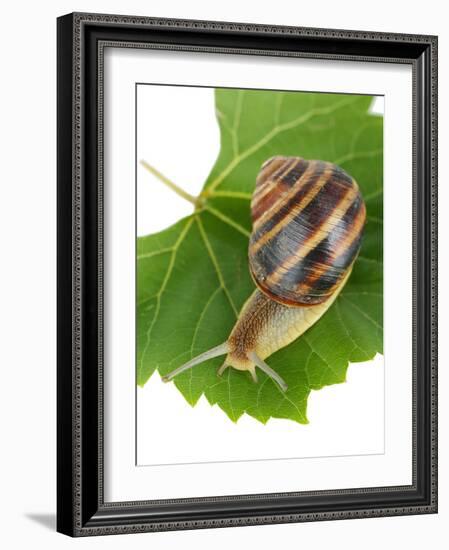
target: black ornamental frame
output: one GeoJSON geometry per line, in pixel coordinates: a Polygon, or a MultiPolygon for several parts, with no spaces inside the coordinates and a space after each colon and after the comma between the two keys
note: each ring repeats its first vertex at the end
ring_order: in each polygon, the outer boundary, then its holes
{"type": "Polygon", "coordinates": [[[437,233],[437,38],[433,36],[369,32],[96,14],[76,13],[60,17],[57,22],[58,36],[57,78],[58,86],[58,164],[57,168],[58,190],[58,280],[57,289],[58,311],[58,402],[57,530],[72,536],[79,536],[264,524],[437,512],[437,233]],[[413,72],[413,190],[413,475],[413,485],[294,493],[242,495],[225,497],[183,498],[163,501],[103,502],[103,362],[102,358],[103,272],[102,254],[103,238],[103,130],[102,109],[103,87],[103,55],[105,44],[110,46],[222,53],[228,55],[282,56],[409,64],[413,72]]]}

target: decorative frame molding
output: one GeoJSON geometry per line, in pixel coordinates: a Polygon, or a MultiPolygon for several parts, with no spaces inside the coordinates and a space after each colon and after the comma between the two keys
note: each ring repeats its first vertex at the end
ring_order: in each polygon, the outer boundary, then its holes
{"type": "Polygon", "coordinates": [[[75,536],[295,522],[437,512],[437,37],[431,36],[186,20],[76,13],[58,18],[58,523],[58,531],[75,536]],[[413,70],[413,172],[414,204],[413,237],[414,241],[413,326],[414,337],[413,484],[409,487],[393,487],[173,500],[103,503],[103,343],[102,339],[103,281],[103,140],[103,49],[107,46],[124,47],[331,59],[410,64],[413,70]]]}

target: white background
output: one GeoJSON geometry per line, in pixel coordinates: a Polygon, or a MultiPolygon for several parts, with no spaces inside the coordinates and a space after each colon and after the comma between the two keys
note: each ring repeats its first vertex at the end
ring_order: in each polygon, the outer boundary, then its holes
{"type": "MultiPolygon", "coordinates": [[[[192,408],[172,384],[164,384],[156,371],[143,388],[137,387],[137,464],[142,465],[233,460],[260,460],[264,458],[309,457],[384,453],[384,362],[381,354],[372,361],[348,366],[347,382],[311,392],[308,402],[308,417],[310,422],[307,426],[283,419],[272,419],[265,425],[244,414],[235,425],[218,406],[211,407],[204,396],[192,408]]],[[[214,89],[178,86],[139,85],[137,91],[137,160],[145,159],[195,196],[199,194],[210,169],[213,165],[220,150],[219,132],[215,114],[214,89]],[[193,140],[191,128],[195,128],[193,140]]],[[[137,169],[137,235],[145,235],[162,230],[193,211],[192,205],[168,189],[139,163],[137,169]]],[[[378,113],[383,114],[384,97],[378,96],[372,106],[378,113]]],[[[405,191],[409,190],[408,180],[404,179],[405,191]]],[[[298,462],[295,469],[303,468],[298,462]]]]}
{"type": "MultiPolygon", "coordinates": [[[[231,494],[411,484],[411,268],[411,72],[408,66],[285,58],[280,61],[267,58],[109,48],[105,55],[105,274],[105,475],[105,501],[115,501],[231,494]],[[134,121],[135,81],[248,87],[312,90],[384,94],[387,114],[384,125],[384,225],[387,236],[384,245],[384,344],[386,359],[384,400],[382,365],[350,367],[349,384],[331,387],[327,393],[313,392],[310,401],[318,400],[312,422],[306,427],[280,420],[272,420],[265,428],[249,417],[232,426],[222,415],[187,408],[176,415],[177,406],[163,399],[168,391],[157,391],[158,374],[152,377],[152,384],[139,394],[138,452],[151,467],[135,467],[135,369],[122,367],[133,363],[135,348],[135,294],[134,185],[123,185],[135,178],[134,121]],[[154,402],[154,410],[141,405],[154,402]],[[395,205],[402,203],[400,215],[395,205]]],[[[162,99],[155,86],[139,86],[139,99],[147,108],[138,112],[138,158],[146,157],[177,182],[188,182],[192,194],[202,171],[213,163],[217,151],[209,161],[201,146],[210,132],[181,110],[186,104],[195,116],[195,88],[184,89],[179,86],[164,89],[162,99]],[[180,112],[165,107],[180,104],[180,112]],[[161,149],[173,153],[168,161],[161,149]]],[[[139,210],[141,219],[146,220],[148,202],[157,203],[159,222],[171,211],[177,197],[165,194],[148,199],[148,189],[161,189],[161,183],[146,179],[146,172],[138,165],[139,210]]]]}
{"type": "MultiPolygon", "coordinates": [[[[280,0],[255,9],[253,2],[213,2],[161,0],[146,1],[61,2],[7,4],[3,9],[1,106],[2,110],[2,192],[0,224],[3,256],[1,276],[2,374],[0,409],[2,422],[1,501],[2,544],[7,548],[65,548],[75,546],[85,548],[176,548],[217,549],[253,545],[267,549],[280,544],[286,547],[325,547],[357,549],[362,545],[366,549],[390,548],[399,543],[403,548],[445,548],[442,538],[448,534],[449,494],[447,464],[449,460],[448,429],[449,408],[445,397],[449,390],[449,374],[444,360],[449,350],[445,335],[449,327],[447,285],[441,285],[440,296],[441,361],[440,378],[440,514],[434,515],[304,524],[112,537],[75,541],[54,533],[55,489],[55,328],[55,96],[56,16],[75,10],[271,23],[403,32],[440,34],[440,58],[447,59],[449,52],[449,36],[443,2],[434,2],[426,8],[421,1],[397,4],[384,0],[377,0],[372,11],[356,1],[297,4],[280,0]]],[[[442,62],[440,76],[441,120],[449,120],[449,112],[445,99],[449,96],[448,70],[442,62]]],[[[448,185],[440,185],[441,236],[449,232],[449,222],[443,208],[449,204],[448,185]]],[[[440,256],[440,281],[448,280],[449,275],[447,251],[442,238],[440,256]]],[[[440,148],[443,157],[449,146],[449,131],[441,123],[440,148]]],[[[448,182],[449,174],[447,164],[441,162],[440,182],[448,182]]]]}

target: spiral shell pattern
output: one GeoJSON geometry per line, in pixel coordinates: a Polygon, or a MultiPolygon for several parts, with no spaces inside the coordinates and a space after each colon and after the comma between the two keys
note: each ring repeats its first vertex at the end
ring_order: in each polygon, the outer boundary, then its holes
{"type": "Polygon", "coordinates": [[[327,300],[351,268],[360,248],[366,216],[366,208],[358,186],[354,179],[342,169],[333,163],[296,157],[275,156],[263,164],[257,178],[251,205],[253,227],[249,247],[249,264],[252,275],[259,288],[274,300],[286,305],[313,305],[322,303],[327,300]]]}

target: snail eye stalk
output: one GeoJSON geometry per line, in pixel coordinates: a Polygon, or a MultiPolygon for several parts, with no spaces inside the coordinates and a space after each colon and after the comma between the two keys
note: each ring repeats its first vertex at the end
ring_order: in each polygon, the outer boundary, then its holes
{"type": "Polygon", "coordinates": [[[163,382],[168,382],[176,376],[181,373],[207,360],[226,354],[229,350],[229,346],[227,342],[225,342],[199,355],[162,377],[163,382]]]}
{"type": "Polygon", "coordinates": [[[281,376],[268,365],[254,352],[249,352],[248,356],[260,369],[277,383],[283,392],[287,392],[288,386],[281,376]]]}

